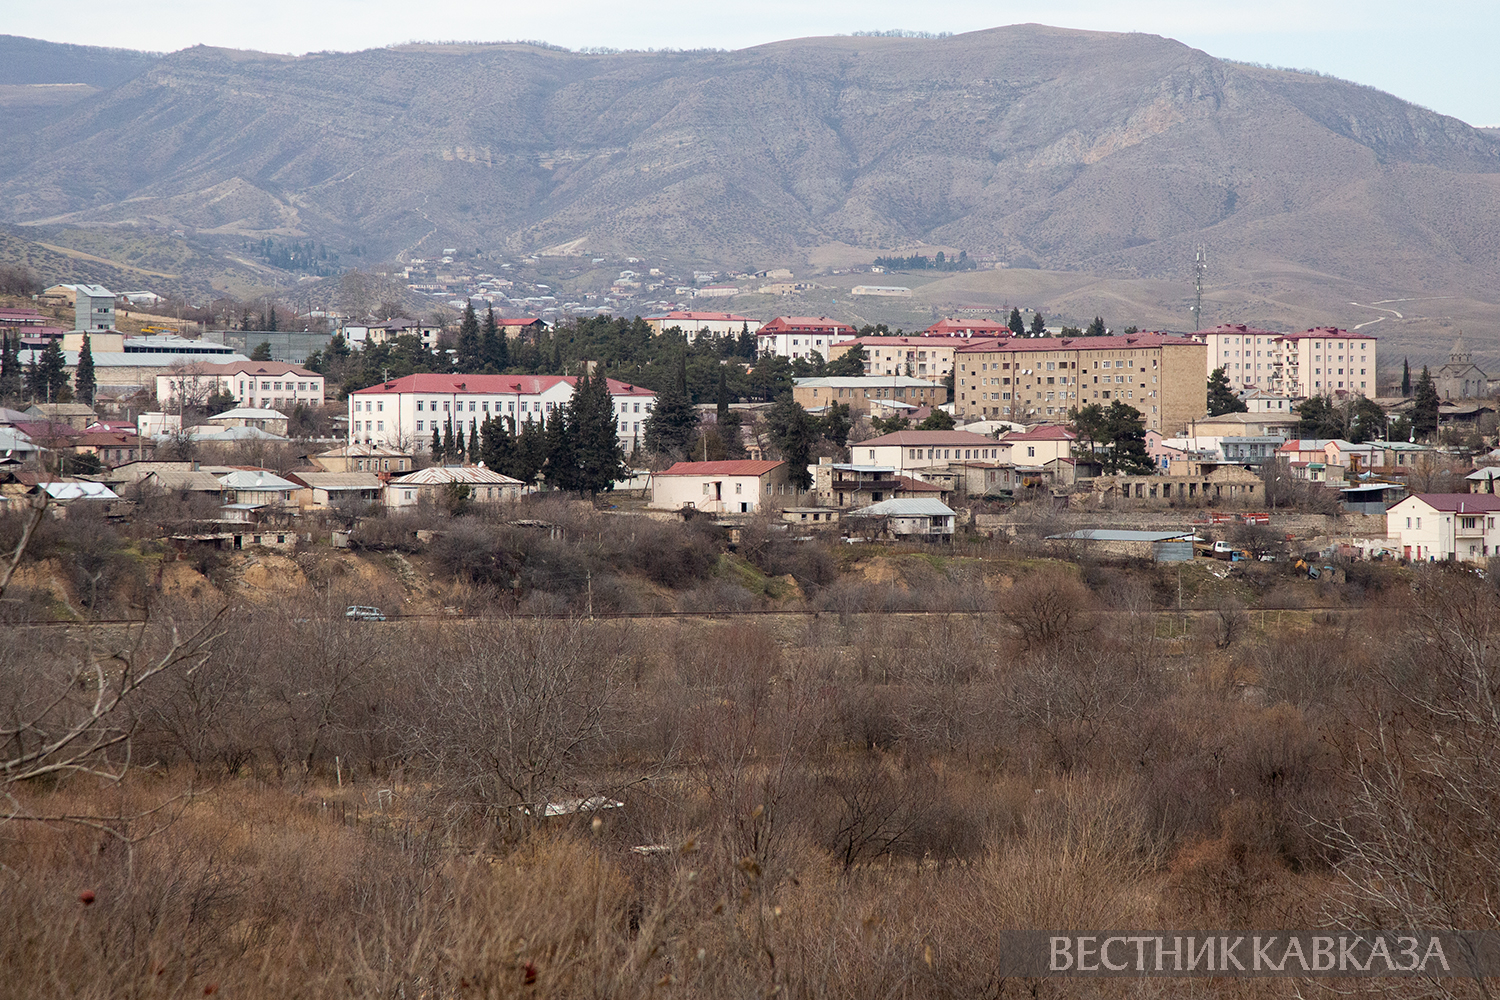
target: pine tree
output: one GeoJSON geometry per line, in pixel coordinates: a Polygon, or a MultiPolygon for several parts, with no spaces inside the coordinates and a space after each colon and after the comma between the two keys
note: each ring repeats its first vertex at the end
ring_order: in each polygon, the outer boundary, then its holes
{"type": "Polygon", "coordinates": [[[0,344],[0,401],[16,400],[20,397],[23,389],[22,372],[18,356],[18,347],[19,333],[16,340],[12,340],[8,334],[4,334],[0,344]]]}
{"type": "Polygon", "coordinates": [[[1405,398],[1409,398],[1412,393],[1412,386],[1409,359],[1403,358],[1403,374],[1401,382],[1401,395],[1405,398]]]}
{"type": "Polygon", "coordinates": [[[1023,318],[1018,307],[1013,307],[1009,317],[1008,328],[1014,335],[1019,336],[1025,333],[1025,326],[1023,318]]]}
{"type": "Polygon", "coordinates": [[[480,431],[482,444],[479,458],[488,468],[501,474],[519,478],[514,471],[516,452],[514,436],[512,432],[512,422],[507,419],[497,417],[492,419],[487,418],[480,431]]]}
{"type": "Polygon", "coordinates": [[[532,484],[545,465],[547,457],[547,444],[544,426],[538,421],[528,419],[520,425],[520,432],[516,440],[514,472],[507,473],[528,484],[532,484]]]}
{"type": "Polygon", "coordinates": [[[1437,431],[1440,403],[1440,397],[1429,371],[1428,367],[1424,365],[1420,376],[1415,387],[1415,397],[1412,412],[1412,423],[1416,434],[1426,437],[1433,434],[1437,431]]]}
{"type": "Polygon", "coordinates": [[[1096,317],[1086,330],[1085,336],[1092,337],[1101,337],[1106,335],[1107,331],[1102,317],[1096,317]]]}
{"type": "Polygon", "coordinates": [[[38,364],[38,376],[40,380],[35,395],[48,402],[56,402],[65,401],[69,381],[66,371],[66,364],[59,340],[53,338],[40,353],[38,364]]]}
{"type": "Polygon", "coordinates": [[[679,458],[683,457],[698,423],[698,415],[686,393],[685,359],[680,354],[677,376],[657,395],[653,411],[644,428],[644,443],[647,449],[657,454],[679,458]]]}
{"type": "Polygon", "coordinates": [[[1248,411],[1247,404],[1231,390],[1226,366],[1221,366],[1210,374],[1207,385],[1207,408],[1209,417],[1223,414],[1248,411]]]}
{"type": "Polygon", "coordinates": [[[255,347],[250,357],[252,361],[272,361],[272,349],[269,341],[263,341],[255,347]]]}
{"type": "Polygon", "coordinates": [[[74,380],[76,398],[81,402],[93,406],[97,385],[89,333],[84,333],[74,380]]]}
{"type": "Polygon", "coordinates": [[[23,373],[24,396],[33,402],[46,401],[46,382],[38,361],[38,352],[33,351],[23,373]]]}
{"type": "Polygon", "coordinates": [[[587,372],[579,378],[569,409],[576,474],[573,488],[593,494],[612,489],[615,482],[626,475],[625,458],[618,434],[613,402],[606,377],[600,368],[591,375],[587,372]]]}
{"type": "Polygon", "coordinates": [[[471,301],[466,303],[460,324],[456,347],[456,362],[459,370],[466,373],[477,372],[482,365],[480,346],[480,328],[476,313],[471,301]]]}
{"type": "Polygon", "coordinates": [[[432,428],[432,436],[430,444],[430,453],[434,464],[439,465],[443,464],[443,447],[438,424],[434,420],[432,428]]]}
{"type": "Polygon", "coordinates": [[[1047,333],[1045,321],[1043,315],[1038,311],[1033,315],[1033,319],[1030,326],[1030,332],[1033,337],[1044,337],[1047,333]]]}
{"type": "Polygon", "coordinates": [[[266,328],[267,332],[276,332],[278,329],[276,309],[273,302],[269,307],[266,328]]]}
{"type": "Polygon", "coordinates": [[[489,308],[480,335],[480,358],[484,369],[500,374],[508,365],[508,347],[504,333],[500,330],[493,308],[489,308]]]}

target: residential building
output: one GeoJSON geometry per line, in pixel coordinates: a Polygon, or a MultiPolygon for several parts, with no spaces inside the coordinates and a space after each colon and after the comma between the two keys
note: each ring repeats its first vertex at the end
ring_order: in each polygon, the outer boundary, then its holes
{"type": "Polygon", "coordinates": [[[1225,465],[1206,468],[1196,475],[1111,476],[1093,479],[1095,493],[1135,502],[1139,506],[1155,506],[1186,502],[1231,500],[1257,504],[1264,495],[1263,485],[1259,476],[1238,466],[1225,465]]]}
{"type": "Polygon", "coordinates": [[[284,437],[288,430],[288,417],[278,410],[252,407],[236,407],[206,418],[206,423],[219,427],[248,427],[260,429],[284,437]]]}
{"type": "Polygon", "coordinates": [[[696,289],[694,293],[694,298],[725,298],[737,296],[739,289],[736,285],[722,284],[715,284],[696,289]]]}
{"type": "Polygon", "coordinates": [[[825,358],[829,357],[833,345],[855,337],[857,333],[853,326],[824,317],[793,317],[775,317],[761,326],[757,333],[757,355],[772,354],[793,359],[806,358],[814,352],[825,358]]]}
{"type": "Polygon", "coordinates": [[[1252,386],[1238,391],[1236,395],[1247,407],[1247,412],[1254,414],[1265,413],[1287,415],[1294,413],[1295,400],[1288,396],[1272,393],[1267,390],[1252,386]]]}
{"type": "Polygon", "coordinates": [[[425,502],[432,503],[445,499],[457,488],[468,488],[468,502],[486,504],[517,500],[527,489],[527,485],[518,480],[481,466],[434,466],[392,479],[386,484],[384,492],[385,504],[388,508],[402,508],[425,502]]]}
{"type": "Polygon", "coordinates": [[[400,474],[412,471],[414,467],[412,455],[390,447],[352,443],[309,456],[311,462],[327,472],[368,472],[382,474],[400,474]]]}
{"type": "Polygon", "coordinates": [[[650,507],[675,511],[687,508],[713,513],[753,513],[762,506],[784,506],[788,497],[795,506],[798,493],[788,482],[786,462],[761,460],[680,462],[652,476],[650,507]]]}
{"type": "Polygon", "coordinates": [[[1176,434],[1190,421],[1207,413],[1207,390],[1203,370],[1206,346],[1190,338],[1145,333],[1119,336],[1058,338],[1019,338],[997,341],[980,341],[956,351],[956,414],[965,419],[1011,419],[1027,422],[1064,417],[1071,409],[1093,403],[1106,407],[1118,399],[1140,411],[1146,428],[1176,434]]]}
{"type": "Polygon", "coordinates": [[[937,322],[922,332],[924,336],[976,338],[1008,338],[1014,335],[1006,324],[998,321],[945,318],[937,322]]]}
{"type": "Polygon", "coordinates": [[[97,456],[103,465],[111,467],[131,462],[152,460],[157,443],[152,439],[142,437],[134,433],[86,432],[72,442],[73,454],[92,454],[97,456]]]}
{"type": "Polygon", "coordinates": [[[1387,534],[1391,546],[1401,552],[1402,558],[1417,561],[1450,561],[1481,562],[1500,552],[1500,494],[1425,493],[1409,496],[1386,510],[1387,534]]]}
{"type": "Polygon", "coordinates": [[[289,479],[306,487],[298,495],[299,508],[305,509],[325,509],[336,506],[360,504],[371,504],[379,501],[385,485],[380,478],[369,472],[300,472],[288,474],[289,479]]]}
{"type": "Polygon", "coordinates": [[[738,336],[747,329],[753,334],[761,328],[760,321],[732,313],[692,311],[672,311],[645,317],[645,321],[657,336],[670,329],[679,329],[691,344],[700,334],[708,333],[724,337],[738,336]]]}
{"type": "Polygon", "coordinates": [[[115,326],[115,295],[103,286],[88,284],[79,284],[75,286],[75,331],[113,331],[115,326]]]}
{"type": "Polygon", "coordinates": [[[239,359],[225,362],[201,361],[177,366],[155,378],[156,397],[167,409],[176,409],[181,405],[200,405],[215,393],[226,393],[234,398],[238,407],[268,409],[286,412],[298,405],[320,406],[324,403],[325,377],[301,366],[284,362],[261,362],[239,359]]]}
{"type": "MultiPolygon", "coordinates": [[[[517,425],[529,421],[545,422],[547,415],[571,400],[577,379],[570,376],[451,375],[434,373],[410,375],[355,391],[349,395],[350,443],[386,446],[410,453],[428,446],[434,429],[442,430],[448,424],[463,430],[468,440],[489,417],[512,419],[517,425]]],[[[618,424],[618,437],[627,455],[643,440],[644,425],[654,406],[655,394],[648,389],[608,379],[608,386],[618,424]]]]}
{"type": "Polygon", "coordinates": [[[1042,465],[1057,459],[1071,457],[1078,435],[1062,425],[1043,425],[1021,433],[1007,433],[998,440],[1002,446],[1009,446],[1008,459],[1015,465],[1028,467],[1042,465]]]}
{"type": "Polygon", "coordinates": [[[418,338],[424,347],[430,350],[434,348],[443,331],[442,325],[430,324],[408,317],[396,317],[375,324],[371,324],[365,328],[365,338],[369,343],[382,344],[404,336],[413,336],[418,338]]]}
{"type": "Polygon", "coordinates": [[[1325,466],[1336,466],[1351,473],[1366,472],[1383,466],[1385,453],[1381,443],[1368,443],[1356,444],[1340,439],[1288,439],[1277,449],[1276,456],[1288,461],[1294,471],[1303,466],[1320,463],[1325,466]]]}
{"type": "Polygon", "coordinates": [[[292,503],[294,494],[303,487],[266,469],[239,469],[218,478],[226,503],[243,507],[270,506],[287,506],[292,503]]]}
{"type": "Polygon", "coordinates": [[[67,425],[77,431],[85,431],[95,419],[93,407],[80,403],[36,403],[28,407],[24,412],[25,416],[34,420],[67,425]]]}
{"type": "Polygon", "coordinates": [[[807,409],[817,409],[836,403],[848,405],[854,413],[867,413],[875,401],[894,401],[913,407],[942,405],[948,401],[947,388],[939,382],[903,376],[832,376],[794,380],[793,399],[807,409]]]}
{"type": "Polygon", "coordinates": [[[865,373],[869,375],[905,375],[926,378],[944,378],[952,371],[955,351],[972,343],[971,339],[959,337],[918,336],[871,336],[855,337],[831,347],[827,356],[831,362],[859,345],[864,349],[866,356],[865,373]]]}
{"type": "Polygon", "coordinates": [[[951,541],[955,528],[955,512],[940,500],[928,498],[899,498],[878,503],[848,512],[845,519],[849,522],[864,522],[862,526],[851,523],[850,531],[870,531],[877,537],[908,540],[951,541]]]}
{"type": "Polygon", "coordinates": [[[908,287],[902,286],[856,285],[851,290],[851,294],[855,296],[885,297],[911,298],[912,290],[908,287]]]}
{"type": "Polygon", "coordinates": [[[823,458],[813,469],[813,492],[817,502],[825,506],[842,508],[863,506],[897,496],[902,485],[893,466],[834,463],[830,458],[823,458]]]}
{"type": "Polygon", "coordinates": [[[894,468],[900,476],[911,473],[920,475],[931,469],[944,469],[953,461],[981,461],[1000,462],[1006,460],[1008,449],[993,438],[962,431],[919,431],[905,430],[849,444],[850,455],[856,463],[894,468]]]}
{"type": "Polygon", "coordinates": [[[1284,440],[1295,433],[1300,419],[1294,414],[1287,414],[1238,412],[1202,417],[1190,421],[1183,436],[1190,439],[1221,438],[1228,436],[1255,437],[1268,437],[1284,440]]]}
{"type": "Polygon", "coordinates": [[[1205,374],[1224,367],[1232,388],[1257,387],[1278,396],[1301,398],[1311,395],[1374,394],[1377,361],[1376,337],[1334,328],[1314,328],[1298,333],[1278,333],[1237,325],[1224,325],[1196,334],[1206,345],[1205,374]]]}
{"type": "MultiPolygon", "coordinates": [[[[1006,462],[959,461],[950,463],[944,468],[932,468],[922,472],[928,483],[962,499],[970,497],[999,496],[1013,493],[1021,487],[1021,478],[1014,465],[1006,462]]],[[[947,500],[943,495],[938,498],[947,500]]]]}
{"type": "Polygon", "coordinates": [[[500,330],[504,332],[509,339],[518,339],[524,337],[535,340],[548,329],[546,322],[536,317],[497,318],[497,324],[500,330]]]}

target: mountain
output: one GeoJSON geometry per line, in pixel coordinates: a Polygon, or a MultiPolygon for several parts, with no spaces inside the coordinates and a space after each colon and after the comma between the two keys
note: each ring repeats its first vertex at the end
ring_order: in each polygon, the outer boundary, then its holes
{"type": "MultiPolygon", "coordinates": [[[[152,59],[126,80],[78,80],[104,89],[40,114],[0,108],[0,128],[13,137],[0,156],[0,219],[25,224],[181,227],[201,238],[305,236],[379,259],[448,245],[520,253],[650,254],[737,267],[857,259],[915,247],[962,248],[1013,268],[1085,273],[1118,282],[1170,283],[1156,307],[1179,316],[1195,246],[1210,248],[1212,291],[1229,291],[1218,319],[1274,320],[1277,309],[1355,323],[1383,313],[1329,314],[1349,302],[1445,294],[1477,296],[1481,313],[1500,276],[1500,137],[1369,88],[1321,76],[1228,63],[1166,38],[1020,25],[937,39],[850,37],[796,39],[733,52],[582,54],[527,45],[424,45],[293,57],[199,47],[152,59]]],[[[953,289],[1005,283],[987,273],[950,284],[953,289]]]]}

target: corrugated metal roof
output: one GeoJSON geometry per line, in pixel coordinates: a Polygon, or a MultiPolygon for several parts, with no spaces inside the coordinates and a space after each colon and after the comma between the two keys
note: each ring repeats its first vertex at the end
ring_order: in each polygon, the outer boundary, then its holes
{"type": "Polygon", "coordinates": [[[118,495],[102,483],[92,482],[53,482],[51,483],[38,483],[37,488],[45,492],[50,498],[62,501],[84,499],[118,499],[118,495]]]}
{"type": "Polygon", "coordinates": [[[264,470],[239,470],[219,478],[220,485],[226,489],[251,491],[260,490],[297,490],[299,486],[271,472],[264,470]]]}
{"type": "Polygon", "coordinates": [[[1109,529],[1081,529],[1046,537],[1050,540],[1075,540],[1141,542],[1152,542],[1185,539],[1190,539],[1194,536],[1194,531],[1158,532],[1139,530],[1109,529]]]}
{"type": "Polygon", "coordinates": [[[369,472],[347,472],[343,473],[325,472],[300,472],[294,474],[296,478],[312,488],[328,490],[374,490],[382,488],[383,484],[377,476],[369,472]]]}
{"type": "Polygon", "coordinates": [[[851,511],[848,516],[953,516],[955,512],[939,500],[928,498],[899,498],[885,501],[851,511]]]}
{"type": "Polygon", "coordinates": [[[459,483],[485,485],[507,485],[524,486],[521,481],[486,468],[471,466],[456,467],[434,466],[411,473],[391,480],[391,486],[402,486],[446,485],[452,483],[459,483]]]}

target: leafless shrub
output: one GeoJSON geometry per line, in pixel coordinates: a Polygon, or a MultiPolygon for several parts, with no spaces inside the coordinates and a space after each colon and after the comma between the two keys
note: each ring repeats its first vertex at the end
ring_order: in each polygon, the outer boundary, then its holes
{"type": "Polygon", "coordinates": [[[1010,628],[1013,637],[1022,650],[1045,649],[1066,642],[1084,633],[1092,627],[1090,615],[1093,604],[1092,596],[1076,576],[1061,569],[1043,569],[1030,574],[1003,593],[998,604],[998,613],[1010,628]]]}

